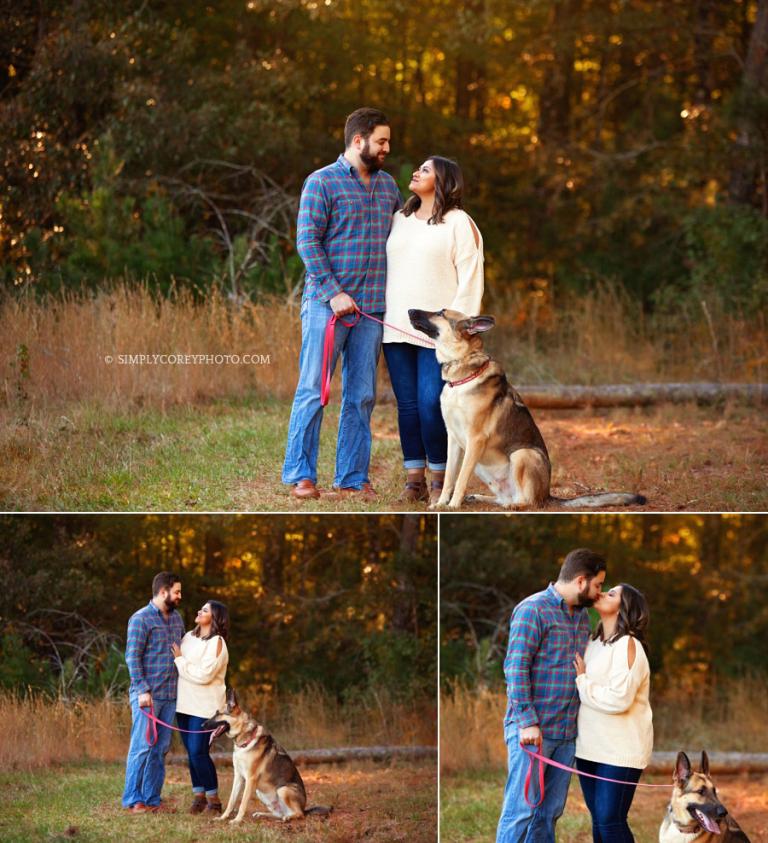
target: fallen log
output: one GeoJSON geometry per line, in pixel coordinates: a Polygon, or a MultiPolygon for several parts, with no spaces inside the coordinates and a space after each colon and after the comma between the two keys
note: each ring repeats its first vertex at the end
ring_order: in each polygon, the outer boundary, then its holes
{"type": "MultiPolygon", "coordinates": [[[[716,775],[746,773],[768,773],[768,753],[753,753],[708,751],[708,755],[711,774],[716,775]]],[[[677,751],[654,751],[649,765],[644,773],[656,773],[669,774],[670,782],[677,755],[677,751]]],[[[702,748],[683,748],[696,770],[700,762],[702,748]]]]}
{"type": "Polygon", "coordinates": [[[690,383],[633,384],[582,386],[554,385],[523,385],[516,387],[529,407],[548,409],[572,409],[588,407],[646,406],[661,403],[694,403],[702,405],[718,404],[730,400],[756,405],[768,404],[768,384],[754,384],[694,382],[690,383]]]}
{"type": "MultiPolygon", "coordinates": [[[[394,759],[417,760],[433,758],[437,759],[437,748],[429,746],[373,746],[371,747],[344,747],[328,749],[288,750],[291,757],[297,765],[308,765],[367,760],[382,762],[394,759]]],[[[214,752],[210,755],[217,764],[232,764],[232,751],[228,752],[214,752]]],[[[167,758],[167,762],[173,764],[187,764],[187,756],[180,754],[170,754],[167,758]]]]}
{"type": "MultiPolygon", "coordinates": [[[[752,384],[700,382],[685,383],[602,385],[586,386],[547,384],[515,386],[529,407],[537,409],[577,409],[590,407],[647,406],[663,403],[695,403],[701,405],[721,404],[728,400],[757,405],[768,404],[768,384],[752,384]]],[[[384,404],[396,403],[392,388],[384,386],[378,390],[377,402],[384,404]]]]}

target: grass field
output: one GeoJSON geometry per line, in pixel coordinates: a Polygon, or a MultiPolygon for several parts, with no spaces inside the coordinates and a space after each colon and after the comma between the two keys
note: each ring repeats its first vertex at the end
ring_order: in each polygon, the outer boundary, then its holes
{"type": "MultiPolygon", "coordinates": [[[[106,287],[94,296],[71,294],[37,300],[31,296],[0,298],[0,483],[0,507],[6,510],[155,511],[274,510],[406,510],[397,500],[403,481],[395,406],[381,403],[374,412],[371,478],[381,497],[374,506],[348,500],[295,503],[279,480],[300,344],[299,303],[275,300],[234,306],[217,291],[200,301],[184,290],[167,299],[154,295],[145,287],[126,284],[106,287]],[[195,355],[204,358],[255,356],[260,364],[132,362],[132,355],[195,355]]],[[[601,285],[544,309],[524,296],[492,304],[498,323],[488,338],[488,350],[503,362],[514,384],[583,384],[715,380],[761,383],[768,372],[768,330],[764,314],[734,314],[709,304],[653,318],[617,288],[601,285]]],[[[606,489],[637,490],[648,496],[650,510],[751,511],[768,509],[768,419],[763,409],[735,405],[718,408],[671,406],[638,410],[535,412],[552,457],[554,494],[566,497],[606,489]]],[[[331,486],[340,390],[337,372],[323,430],[319,469],[320,486],[331,486]]],[[[379,381],[382,396],[388,392],[386,370],[382,363],[379,381]]]]}
{"type": "MultiPolygon", "coordinates": [[[[301,770],[311,805],[332,805],[333,811],[329,818],[312,817],[290,824],[251,819],[250,813],[239,827],[184,813],[191,799],[188,771],[184,767],[169,766],[163,797],[180,812],[172,815],[130,815],[120,808],[124,771],[121,763],[54,766],[36,773],[0,773],[0,838],[6,843],[24,843],[74,840],[89,843],[166,840],[175,843],[197,843],[201,841],[238,841],[310,843],[348,843],[352,841],[426,843],[436,842],[436,771],[434,763],[378,765],[372,764],[312,767],[301,770]]],[[[221,795],[226,799],[231,789],[232,769],[219,770],[221,795]]],[[[260,810],[254,800],[251,810],[260,810]]]]}
{"type": "MultiPolygon", "coordinates": [[[[486,843],[494,838],[505,780],[504,770],[494,769],[489,771],[441,777],[441,843],[486,843]]],[[[718,795],[753,843],[768,843],[768,775],[738,775],[717,778],[718,795]]],[[[661,788],[645,790],[639,787],[630,812],[629,821],[637,843],[656,843],[660,824],[671,792],[661,788]]],[[[565,812],[557,827],[557,843],[592,843],[590,819],[577,781],[572,780],[565,812]]],[[[656,775],[641,779],[650,783],[664,783],[664,777],[656,775]]]]}
{"type": "MultiPolygon", "coordinates": [[[[0,507],[5,510],[154,511],[282,510],[355,511],[416,509],[397,500],[403,482],[395,406],[381,403],[374,412],[371,478],[380,495],[377,503],[319,501],[304,505],[294,501],[279,480],[290,406],[288,400],[251,399],[219,399],[197,404],[110,410],[97,405],[75,404],[31,414],[21,421],[7,410],[0,411],[0,507]]],[[[768,418],[764,413],[737,406],[714,409],[670,405],[650,410],[540,411],[535,414],[547,442],[553,464],[553,493],[565,497],[606,489],[641,491],[650,502],[639,511],[761,511],[768,508],[768,418]]],[[[318,483],[327,490],[332,484],[338,407],[337,395],[323,423],[318,483]]],[[[469,491],[483,489],[476,480],[469,491]]]]}

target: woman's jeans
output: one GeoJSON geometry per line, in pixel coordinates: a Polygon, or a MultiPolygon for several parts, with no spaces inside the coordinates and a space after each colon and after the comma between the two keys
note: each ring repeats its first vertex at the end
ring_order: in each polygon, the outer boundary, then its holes
{"type": "MultiPolygon", "coordinates": [[[[381,346],[382,326],[363,316],[350,328],[356,317],[351,314],[336,323],[331,364],[331,372],[335,369],[338,358],[342,357],[342,376],[334,487],[359,489],[369,481],[371,442],[370,420],[375,402],[377,365],[381,346]]],[[[301,304],[302,343],[299,361],[299,377],[291,413],[282,477],[282,483],[295,484],[304,479],[317,482],[317,466],[323,408],[321,404],[321,379],[325,330],[332,311],[329,303],[305,297],[301,304]]],[[[382,318],[382,313],[375,313],[376,318],[382,318]]]]}
{"type": "MultiPolygon", "coordinates": [[[[209,753],[209,733],[199,734],[189,734],[181,732],[181,738],[188,755],[188,762],[192,783],[192,790],[196,793],[205,793],[210,796],[217,793],[218,783],[216,770],[209,753]]],[[[176,717],[179,728],[189,730],[201,730],[206,718],[176,712],[176,717]]]]}
{"type": "MultiPolygon", "coordinates": [[[[634,843],[634,838],[627,822],[627,817],[635,791],[635,785],[621,785],[580,776],[579,779],[586,804],[592,817],[593,835],[593,843],[634,843]]],[[[636,783],[643,770],[589,761],[576,758],[576,769],[598,776],[636,783]]]]}
{"type": "Polygon", "coordinates": [[[383,349],[398,407],[398,420],[400,440],[406,469],[424,468],[426,462],[433,471],[441,471],[445,469],[447,457],[447,434],[440,406],[440,397],[444,384],[441,375],[441,369],[433,349],[402,342],[384,344],[383,349]]]}

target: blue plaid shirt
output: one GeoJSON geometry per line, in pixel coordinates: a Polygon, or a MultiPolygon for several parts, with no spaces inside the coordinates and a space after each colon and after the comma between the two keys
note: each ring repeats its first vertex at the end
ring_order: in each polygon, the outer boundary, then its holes
{"type": "Polygon", "coordinates": [[[504,727],[514,725],[519,729],[538,724],[544,737],[553,740],[570,740],[575,738],[579,699],[578,691],[575,683],[576,673],[572,662],[577,653],[583,656],[589,638],[590,628],[588,614],[584,609],[576,608],[571,612],[567,604],[551,583],[546,590],[527,597],[515,607],[510,623],[510,635],[504,669],[507,684],[508,704],[504,727]]]}
{"type": "Polygon", "coordinates": [[[300,202],[297,227],[297,250],[306,267],[305,296],[326,302],[342,291],[348,293],[363,312],[378,313],[385,311],[386,245],[394,213],[402,206],[402,199],[394,179],[383,171],[372,172],[369,189],[365,187],[355,167],[341,154],[336,162],[312,173],[304,182],[300,202]]]}
{"type": "Polygon", "coordinates": [[[180,644],[185,632],[183,620],[177,611],[172,611],[167,619],[151,600],[148,605],[133,614],[128,623],[126,649],[125,656],[131,680],[130,694],[139,694],[150,692],[156,700],[176,700],[178,675],[171,647],[172,643],[180,644]]]}

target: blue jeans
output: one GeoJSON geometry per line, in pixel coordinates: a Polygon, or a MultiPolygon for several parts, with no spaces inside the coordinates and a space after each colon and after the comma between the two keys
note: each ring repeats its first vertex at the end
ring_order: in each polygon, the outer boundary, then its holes
{"type": "MultiPolygon", "coordinates": [[[[376,373],[381,344],[382,325],[361,316],[355,327],[346,327],[337,321],[331,368],[333,372],[340,353],[342,358],[342,384],[334,487],[360,489],[368,480],[371,445],[370,420],[375,401],[376,373]]],[[[291,413],[282,478],[283,483],[294,484],[303,479],[317,480],[317,462],[323,409],[320,402],[323,349],[325,327],[333,311],[328,303],[306,297],[301,305],[302,343],[299,362],[299,378],[291,413]]],[[[343,317],[346,322],[352,322],[354,315],[343,317]]],[[[381,318],[381,313],[372,315],[381,318]]]]}
{"type": "Polygon", "coordinates": [[[445,469],[447,457],[447,433],[440,407],[440,397],[444,384],[434,350],[404,342],[384,343],[383,349],[398,407],[398,421],[400,440],[406,469],[423,468],[427,462],[430,469],[440,471],[445,469]]]}
{"type": "MultiPolygon", "coordinates": [[[[129,698],[132,712],[132,721],[129,750],[126,762],[126,775],[125,788],[122,800],[123,807],[128,808],[139,802],[149,806],[158,806],[161,801],[160,797],[165,777],[165,757],[170,747],[172,732],[166,727],[158,725],[158,738],[154,747],[148,744],[146,738],[147,725],[150,721],[141,712],[138,705],[138,696],[131,694],[129,698]]],[[[154,713],[156,717],[167,723],[172,723],[176,706],[176,700],[159,700],[153,698],[154,713]]]]}
{"type": "MultiPolygon", "coordinates": [[[[580,777],[580,782],[585,801],[592,818],[593,843],[634,843],[634,838],[627,822],[627,816],[637,787],[600,781],[586,777],[580,777]]],[[[580,759],[576,759],[577,769],[591,774],[623,781],[637,782],[643,770],[635,768],[622,767],[580,759]]]]}
{"type": "MultiPolygon", "coordinates": [[[[218,783],[216,769],[209,752],[209,734],[189,734],[181,732],[181,738],[188,755],[188,764],[190,772],[193,792],[198,793],[204,793],[209,796],[216,795],[218,788],[218,783]]],[[[207,718],[176,712],[177,725],[182,729],[189,730],[201,730],[207,718]]]]}
{"type": "MultiPolygon", "coordinates": [[[[508,737],[505,733],[508,752],[508,776],[505,788],[501,813],[497,829],[496,843],[555,843],[555,825],[565,808],[571,774],[545,764],[545,801],[536,808],[530,808],[524,800],[524,784],[530,758],[519,746],[517,727],[508,727],[508,737]]],[[[572,767],[575,750],[575,740],[552,741],[545,738],[540,751],[542,755],[572,767]]],[[[536,762],[529,790],[529,799],[535,804],[539,799],[538,776],[538,762],[536,762]]]]}

